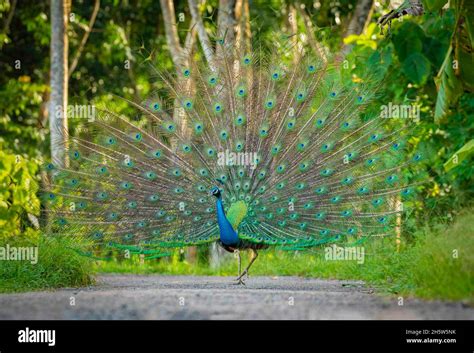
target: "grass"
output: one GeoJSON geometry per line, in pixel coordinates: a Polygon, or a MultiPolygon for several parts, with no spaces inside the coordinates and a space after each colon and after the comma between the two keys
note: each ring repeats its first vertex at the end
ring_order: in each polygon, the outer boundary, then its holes
{"type": "MultiPolygon", "coordinates": [[[[426,299],[461,300],[474,304],[474,212],[468,211],[460,216],[452,226],[439,226],[435,229],[422,229],[415,234],[415,241],[410,244],[403,244],[399,253],[395,248],[394,239],[378,239],[364,243],[365,259],[364,264],[359,264],[355,261],[329,261],[325,259],[324,249],[316,250],[307,253],[270,250],[261,253],[251,270],[251,275],[271,275],[275,276],[292,275],[332,279],[363,280],[383,292],[407,296],[414,296],[426,299]]],[[[236,276],[236,260],[229,259],[217,268],[212,268],[201,262],[194,264],[179,260],[180,256],[176,253],[172,257],[139,265],[137,258],[121,263],[113,261],[99,263],[96,268],[98,272],[149,274],[154,273],[179,275],[183,274],[236,276]]]]}
{"type": "Polygon", "coordinates": [[[43,236],[37,236],[35,240],[17,239],[2,240],[3,248],[8,244],[12,247],[38,247],[38,262],[34,264],[28,261],[0,261],[0,292],[15,292],[37,290],[51,289],[63,287],[76,287],[89,285],[95,283],[91,275],[93,272],[93,263],[87,258],[79,255],[70,249],[74,243],[73,239],[48,238],[43,236]]]}

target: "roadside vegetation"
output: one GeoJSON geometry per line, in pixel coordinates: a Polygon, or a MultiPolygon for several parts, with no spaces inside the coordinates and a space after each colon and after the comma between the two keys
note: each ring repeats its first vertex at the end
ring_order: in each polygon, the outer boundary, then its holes
{"type": "Polygon", "coordinates": [[[0,292],[16,292],[38,290],[46,290],[64,287],[81,287],[90,285],[94,283],[93,270],[93,262],[88,258],[80,255],[71,249],[78,244],[72,239],[67,239],[51,238],[39,235],[30,235],[24,239],[6,240],[0,245],[5,248],[8,243],[8,247],[37,247],[37,251],[38,255],[36,264],[29,261],[6,260],[0,261],[0,292]]]}
{"type": "MultiPolygon", "coordinates": [[[[364,243],[364,264],[359,264],[353,260],[326,260],[324,248],[307,252],[292,252],[273,250],[263,251],[252,268],[251,276],[265,275],[276,276],[304,276],[331,279],[354,280],[362,280],[382,293],[412,296],[428,299],[463,300],[474,305],[474,211],[470,210],[462,214],[453,225],[438,225],[421,229],[414,234],[412,241],[403,243],[398,253],[393,238],[378,239],[364,243]]],[[[229,254],[229,259],[217,268],[212,268],[203,258],[195,264],[188,263],[178,251],[177,252],[167,258],[147,261],[141,264],[138,255],[127,261],[101,261],[94,266],[98,272],[107,273],[159,274],[174,275],[210,275],[231,276],[236,276],[237,266],[236,261],[229,254]]]]}

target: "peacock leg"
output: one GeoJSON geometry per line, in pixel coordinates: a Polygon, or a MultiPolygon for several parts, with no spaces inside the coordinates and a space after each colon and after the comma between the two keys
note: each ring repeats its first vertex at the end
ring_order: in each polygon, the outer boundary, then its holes
{"type": "Polygon", "coordinates": [[[238,262],[238,277],[235,284],[239,285],[241,284],[245,285],[244,281],[243,280],[240,275],[241,275],[241,258],[240,251],[238,250],[236,250],[233,252],[237,254],[238,262]]]}
{"type": "Polygon", "coordinates": [[[252,253],[252,257],[248,265],[245,270],[244,270],[242,274],[241,273],[237,279],[237,280],[241,280],[244,275],[245,277],[245,274],[248,278],[248,273],[251,266],[258,256],[258,254],[256,250],[252,249],[250,249],[251,253],[252,253]]]}
{"type": "Polygon", "coordinates": [[[238,276],[240,276],[241,272],[241,260],[240,251],[238,250],[236,250],[238,259],[238,276]]]}

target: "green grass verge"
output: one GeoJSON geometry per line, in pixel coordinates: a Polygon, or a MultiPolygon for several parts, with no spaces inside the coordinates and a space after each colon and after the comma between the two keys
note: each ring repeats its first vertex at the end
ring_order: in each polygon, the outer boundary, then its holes
{"type": "MultiPolygon", "coordinates": [[[[383,292],[429,299],[465,300],[474,305],[474,212],[470,211],[461,215],[452,226],[440,226],[435,229],[423,229],[418,231],[412,244],[402,244],[400,252],[396,251],[393,238],[377,239],[364,243],[365,259],[364,264],[359,264],[355,261],[329,261],[325,259],[324,249],[314,250],[310,252],[286,252],[273,250],[263,251],[251,270],[251,275],[271,275],[275,276],[292,275],[336,279],[363,280],[383,292]]],[[[124,262],[109,261],[99,263],[96,268],[98,272],[113,273],[126,273],[149,274],[155,273],[175,275],[187,274],[200,275],[236,275],[236,261],[227,261],[218,268],[213,269],[204,263],[191,264],[180,260],[178,253],[167,259],[151,260],[140,266],[136,257],[124,262]]]]}
{"type": "Polygon", "coordinates": [[[93,263],[88,258],[81,256],[69,248],[75,243],[73,239],[69,239],[49,238],[41,236],[36,236],[35,240],[19,239],[14,240],[11,238],[7,240],[2,240],[0,246],[5,248],[8,243],[10,247],[38,247],[38,260],[36,264],[26,261],[0,261],[0,292],[14,292],[47,289],[52,289],[62,287],[78,287],[93,284],[93,263]]]}

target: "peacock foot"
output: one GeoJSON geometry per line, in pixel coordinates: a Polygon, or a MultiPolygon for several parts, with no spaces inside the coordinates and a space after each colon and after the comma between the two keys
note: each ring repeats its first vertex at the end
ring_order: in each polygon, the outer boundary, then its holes
{"type": "Polygon", "coordinates": [[[249,276],[248,274],[248,270],[245,270],[244,272],[237,277],[236,281],[241,282],[245,281],[244,280],[243,278],[245,277],[247,280],[249,276]]]}
{"type": "Polygon", "coordinates": [[[235,285],[246,285],[244,280],[242,280],[244,279],[239,277],[235,280],[236,281],[232,283],[235,285]]]}

